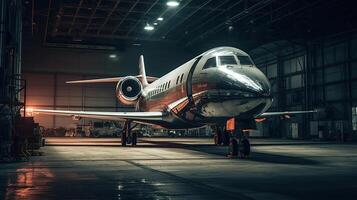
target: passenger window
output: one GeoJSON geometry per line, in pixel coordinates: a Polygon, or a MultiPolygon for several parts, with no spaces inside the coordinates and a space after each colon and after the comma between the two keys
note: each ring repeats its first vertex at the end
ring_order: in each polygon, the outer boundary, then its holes
{"type": "Polygon", "coordinates": [[[253,65],[253,63],[249,57],[250,56],[237,56],[239,61],[241,65],[253,65]]]}
{"type": "Polygon", "coordinates": [[[171,81],[169,81],[168,86],[169,89],[170,87],[170,85],[171,81]]]}
{"type": "Polygon", "coordinates": [[[182,83],[184,74],[182,74],[180,79],[180,83],[182,83]]]}
{"type": "Polygon", "coordinates": [[[216,59],[216,57],[213,57],[208,59],[203,67],[203,69],[212,68],[217,66],[216,59]]]}
{"type": "Polygon", "coordinates": [[[235,65],[237,64],[236,60],[234,56],[219,56],[221,66],[222,65],[235,65]]]}
{"type": "Polygon", "coordinates": [[[178,84],[179,78],[181,76],[178,76],[176,82],[176,84],[178,84]]]}

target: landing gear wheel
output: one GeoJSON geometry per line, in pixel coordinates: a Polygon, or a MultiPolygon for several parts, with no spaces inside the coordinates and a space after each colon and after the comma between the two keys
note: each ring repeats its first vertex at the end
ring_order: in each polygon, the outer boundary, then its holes
{"type": "Polygon", "coordinates": [[[239,144],[237,139],[235,138],[231,138],[230,141],[229,156],[234,157],[238,156],[239,144]]]}
{"type": "Polygon", "coordinates": [[[126,146],[127,142],[127,137],[126,132],[123,132],[121,136],[121,146],[126,146]]]}
{"type": "Polygon", "coordinates": [[[222,133],[220,132],[216,132],[215,136],[214,137],[214,141],[215,145],[221,145],[222,143],[222,133]]]}
{"type": "Polygon", "coordinates": [[[240,141],[239,150],[239,154],[241,158],[245,158],[249,157],[250,153],[250,143],[248,139],[243,139],[240,141]]]}
{"type": "Polygon", "coordinates": [[[228,146],[230,143],[230,135],[228,131],[224,131],[222,135],[223,137],[222,142],[224,146],[228,146]]]}
{"type": "Polygon", "coordinates": [[[136,146],[137,142],[137,134],[138,133],[134,132],[132,134],[132,146],[136,146]]]}
{"type": "Polygon", "coordinates": [[[124,124],[124,129],[121,136],[121,144],[122,146],[126,146],[126,145],[128,142],[128,137],[131,136],[131,121],[126,121],[124,124]]]}
{"type": "Polygon", "coordinates": [[[215,134],[213,138],[214,140],[214,144],[217,145],[218,145],[217,135],[215,134]]]}

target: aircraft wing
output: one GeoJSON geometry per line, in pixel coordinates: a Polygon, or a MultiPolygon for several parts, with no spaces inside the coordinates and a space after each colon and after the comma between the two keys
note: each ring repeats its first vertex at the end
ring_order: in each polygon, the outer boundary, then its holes
{"type": "Polygon", "coordinates": [[[261,118],[273,116],[284,115],[289,115],[300,114],[315,113],[319,111],[317,110],[309,110],[307,111],[290,111],[274,112],[266,112],[261,114],[256,117],[257,118],[261,118]]]}
{"type": "Polygon", "coordinates": [[[111,120],[121,121],[128,120],[132,120],[138,122],[143,122],[147,123],[155,121],[161,121],[164,114],[163,112],[108,112],[86,111],[75,111],[57,110],[35,109],[29,109],[28,112],[33,113],[35,113],[53,115],[67,116],[77,118],[90,118],[94,119],[111,120]]]}

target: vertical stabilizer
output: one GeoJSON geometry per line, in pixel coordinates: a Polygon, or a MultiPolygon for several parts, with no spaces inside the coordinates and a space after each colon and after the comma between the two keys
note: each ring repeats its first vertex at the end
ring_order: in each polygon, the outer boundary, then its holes
{"type": "Polygon", "coordinates": [[[146,87],[148,84],[146,74],[144,60],[144,58],[142,54],[139,59],[139,72],[141,77],[141,81],[143,85],[143,87],[146,87]]]}

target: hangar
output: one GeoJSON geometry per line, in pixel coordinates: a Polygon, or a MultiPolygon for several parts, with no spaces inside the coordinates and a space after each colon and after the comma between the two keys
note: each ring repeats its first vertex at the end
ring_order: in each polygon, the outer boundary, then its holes
{"type": "Polygon", "coordinates": [[[5,199],[249,199],[352,199],[356,194],[356,178],[357,98],[357,18],[353,1],[321,0],[221,0],[49,0],[45,1],[27,0],[1,0],[0,10],[0,198],[5,199]],[[233,129],[228,127],[233,118],[233,129]]]}

